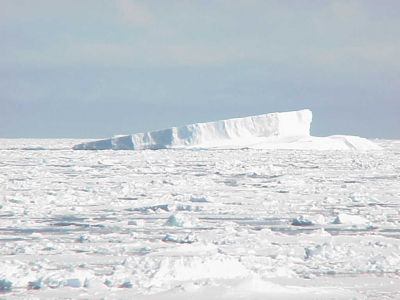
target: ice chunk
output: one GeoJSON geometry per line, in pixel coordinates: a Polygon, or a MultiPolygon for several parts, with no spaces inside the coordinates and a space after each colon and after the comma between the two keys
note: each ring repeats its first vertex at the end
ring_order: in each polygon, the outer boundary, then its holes
{"type": "Polygon", "coordinates": [[[176,213],[178,214],[174,214],[169,217],[166,223],[166,225],[170,226],[179,227],[194,227],[195,225],[195,219],[187,215],[180,213],[176,213]]]}
{"type": "Polygon", "coordinates": [[[204,196],[196,196],[192,195],[190,198],[190,201],[196,203],[205,203],[210,202],[208,198],[204,196]]]}
{"type": "Polygon", "coordinates": [[[354,225],[365,225],[370,223],[368,220],[360,216],[341,213],[334,219],[333,224],[337,224],[354,225]]]}
{"type": "Polygon", "coordinates": [[[109,279],[106,279],[104,282],[105,285],[109,287],[112,287],[113,286],[113,282],[109,279]]]}
{"type": "Polygon", "coordinates": [[[123,282],[120,286],[120,288],[131,288],[133,287],[133,283],[132,285],[131,281],[127,280],[123,282]]]}
{"type": "Polygon", "coordinates": [[[6,279],[1,279],[0,282],[0,292],[10,292],[12,289],[12,282],[6,279]]]}
{"type": "Polygon", "coordinates": [[[66,280],[65,279],[64,285],[67,286],[75,288],[78,288],[82,286],[82,283],[80,279],[78,278],[70,278],[66,280]]]}
{"type": "Polygon", "coordinates": [[[300,216],[298,217],[293,219],[291,224],[295,226],[310,226],[315,224],[310,220],[304,217],[304,216],[300,216]]]}
{"type": "Polygon", "coordinates": [[[291,224],[295,226],[308,226],[325,224],[325,220],[324,216],[320,215],[312,216],[305,216],[301,215],[293,219],[291,224]]]}
{"type": "Polygon", "coordinates": [[[144,225],[144,220],[138,219],[136,220],[132,220],[128,221],[128,225],[132,225],[140,227],[143,227],[144,225]]]}
{"type": "Polygon", "coordinates": [[[29,282],[28,284],[28,288],[31,289],[39,289],[43,288],[44,285],[43,282],[42,278],[40,278],[34,281],[29,282]]]}
{"type": "Polygon", "coordinates": [[[188,234],[184,236],[180,236],[174,235],[167,233],[162,240],[162,241],[166,242],[170,242],[184,244],[190,244],[196,242],[197,240],[193,234],[188,234]]]}
{"type": "Polygon", "coordinates": [[[173,205],[165,204],[159,204],[161,205],[157,205],[142,207],[130,209],[132,211],[137,211],[147,213],[161,212],[160,211],[168,212],[172,210],[174,210],[175,207],[173,205]]]}
{"type": "Polygon", "coordinates": [[[76,242],[83,243],[90,242],[90,240],[89,236],[85,235],[80,235],[82,236],[78,236],[80,237],[76,239],[76,242]]]}
{"type": "Polygon", "coordinates": [[[319,244],[305,248],[305,259],[311,259],[316,257],[328,259],[332,259],[336,255],[334,247],[331,244],[327,243],[322,243],[324,244],[319,244]]]}

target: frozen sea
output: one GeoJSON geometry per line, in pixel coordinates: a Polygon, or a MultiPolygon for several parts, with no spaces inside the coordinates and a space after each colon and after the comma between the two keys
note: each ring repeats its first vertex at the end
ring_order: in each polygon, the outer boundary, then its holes
{"type": "Polygon", "coordinates": [[[77,151],[70,148],[82,140],[3,140],[0,145],[0,298],[9,299],[303,299],[400,299],[400,141],[377,140],[383,151],[356,152],[348,151],[262,150],[243,149],[237,150],[77,151]]]}

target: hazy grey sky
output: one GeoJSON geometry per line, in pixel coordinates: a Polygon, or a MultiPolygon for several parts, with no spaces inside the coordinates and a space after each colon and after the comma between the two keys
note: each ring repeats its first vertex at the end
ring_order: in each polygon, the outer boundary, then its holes
{"type": "Polygon", "coordinates": [[[196,122],[305,108],[311,108],[314,113],[313,134],[322,135],[338,133],[377,137],[400,138],[400,1],[396,0],[290,0],[200,0],[196,1],[72,0],[0,0],[0,137],[105,137],[115,134],[130,133],[196,122]]]}

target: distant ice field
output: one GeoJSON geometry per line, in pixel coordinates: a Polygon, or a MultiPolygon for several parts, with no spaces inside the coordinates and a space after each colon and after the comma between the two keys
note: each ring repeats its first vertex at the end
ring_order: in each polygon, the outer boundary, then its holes
{"type": "Polygon", "coordinates": [[[72,146],[86,141],[78,140],[13,140],[1,139],[0,145],[0,298],[15,299],[100,299],[274,299],[400,299],[400,163],[400,140],[373,140],[384,150],[364,152],[356,151],[269,150],[265,149],[104,151],[73,151],[72,146]]]}

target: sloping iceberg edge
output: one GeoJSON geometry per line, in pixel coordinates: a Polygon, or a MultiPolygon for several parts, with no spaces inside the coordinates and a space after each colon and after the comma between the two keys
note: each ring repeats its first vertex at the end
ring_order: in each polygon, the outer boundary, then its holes
{"type": "Polygon", "coordinates": [[[344,136],[314,137],[310,135],[310,128],[312,120],[312,112],[306,109],[297,111],[274,113],[202,123],[198,123],[148,132],[129,135],[120,135],[107,139],[82,143],[74,146],[73,150],[146,150],[190,148],[243,148],[268,149],[298,149],[321,150],[379,150],[379,146],[366,139],[354,136],[344,136]]]}

